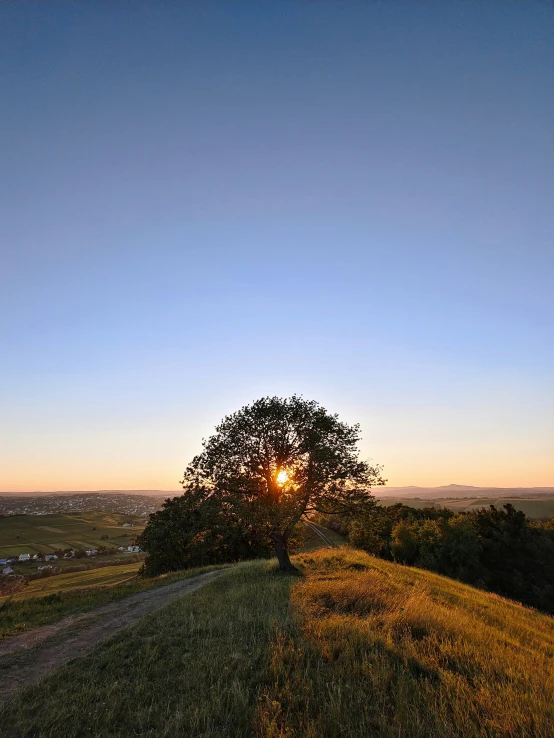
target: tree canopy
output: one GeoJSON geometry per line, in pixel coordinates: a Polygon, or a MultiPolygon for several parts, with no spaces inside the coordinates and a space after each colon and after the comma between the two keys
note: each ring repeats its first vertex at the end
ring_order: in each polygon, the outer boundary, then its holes
{"type": "Polygon", "coordinates": [[[182,479],[184,495],[166,501],[161,511],[151,516],[137,543],[147,552],[144,573],[153,574],[174,569],[268,555],[273,548],[282,570],[294,570],[288,551],[298,538],[294,531],[302,517],[311,513],[368,515],[375,503],[370,488],[384,483],[380,468],[360,459],[357,446],[360,438],[359,425],[347,425],[316,402],[293,396],[289,398],[265,397],[224,418],[211,437],[203,441],[203,449],[187,466],[182,479]]]}
{"type": "Polygon", "coordinates": [[[384,483],[381,474],[381,468],[359,458],[358,444],[360,437],[359,425],[348,425],[314,401],[293,396],[289,398],[265,397],[224,418],[211,437],[204,441],[202,452],[194,458],[185,471],[182,483],[186,494],[201,489],[224,509],[232,509],[243,525],[258,530],[268,530],[282,570],[294,569],[288,554],[288,542],[295,527],[304,515],[315,511],[328,514],[356,513],[363,516],[375,506],[371,488],[384,483]]]}

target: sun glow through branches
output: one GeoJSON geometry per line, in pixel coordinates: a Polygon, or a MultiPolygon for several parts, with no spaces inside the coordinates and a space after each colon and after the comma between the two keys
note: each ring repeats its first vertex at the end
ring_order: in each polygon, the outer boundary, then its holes
{"type": "Polygon", "coordinates": [[[276,478],[276,481],[279,486],[283,486],[288,480],[288,474],[285,470],[281,470],[278,474],[276,478]]]}

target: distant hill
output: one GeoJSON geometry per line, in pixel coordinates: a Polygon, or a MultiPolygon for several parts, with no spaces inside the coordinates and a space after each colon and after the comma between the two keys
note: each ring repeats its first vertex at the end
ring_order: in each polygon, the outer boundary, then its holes
{"type": "Polygon", "coordinates": [[[534,497],[554,494],[554,487],[516,487],[512,488],[490,487],[480,487],[464,485],[451,484],[435,487],[421,487],[417,486],[395,487],[378,487],[373,490],[373,494],[378,498],[394,497],[403,498],[448,499],[470,497],[474,498],[479,497],[534,497]]]}
{"type": "MultiPolygon", "coordinates": [[[[413,498],[418,497],[428,499],[476,497],[534,497],[544,495],[554,495],[554,487],[515,487],[511,488],[493,487],[483,487],[466,485],[451,484],[434,487],[411,486],[397,487],[374,487],[373,494],[378,498],[396,497],[403,498],[413,498]]],[[[52,491],[0,492],[0,496],[36,497],[60,495],[91,495],[95,494],[110,495],[134,495],[171,497],[182,494],[182,490],[130,489],[116,489],[114,490],[72,490],[52,491]]]]}

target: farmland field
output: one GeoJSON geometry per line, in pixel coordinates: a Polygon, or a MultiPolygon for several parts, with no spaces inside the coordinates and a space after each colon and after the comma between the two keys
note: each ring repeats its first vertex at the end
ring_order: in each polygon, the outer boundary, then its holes
{"type": "MultiPolygon", "coordinates": [[[[111,566],[76,572],[38,579],[29,583],[22,592],[12,595],[12,599],[18,600],[44,596],[59,592],[66,592],[71,590],[105,586],[114,586],[135,577],[142,562],[129,562],[129,563],[117,566],[111,566]]],[[[0,603],[6,598],[0,597],[0,603]]]]}
{"type": "Polygon", "coordinates": [[[36,515],[17,515],[0,518],[0,557],[14,556],[23,553],[50,553],[57,549],[78,549],[125,546],[129,545],[142,530],[145,524],[145,518],[117,513],[107,513],[94,511],[86,513],[82,512],[62,514],[36,515]],[[124,527],[124,523],[131,523],[132,527],[124,527]]]}
{"type": "MultiPolygon", "coordinates": [[[[523,511],[527,517],[537,519],[548,519],[554,516],[554,497],[541,496],[536,498],[498,497],[435,498],[434,499],[390,497],[378,499],[380,505],[389,506],[400,503],[413,508],[436,507],[444,507],[455,512],[469,512],[493,505],[500,509],[506,504],[510,503],[518,510],[523,511]]],[[[378,498],[378,490],[374,491],[378,498]]]]}

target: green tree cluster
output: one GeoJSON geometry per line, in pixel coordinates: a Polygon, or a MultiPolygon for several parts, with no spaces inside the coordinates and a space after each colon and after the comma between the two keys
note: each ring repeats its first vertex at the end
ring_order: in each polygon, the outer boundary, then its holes
{"type": "Polygon", "coordinates": [[[151,515],[147,525],[135,542],[147,553],[142,572],[147,576],[154,576],[161,573],[193,567],[232,562],[250,558],[270,556],[271,548],[268,531],[253,526],[251,521],[241,519],[231,507],[221,505],[216,497],[209,494],[201,487],[191,487],[184,495],[166,500],[161,510],[151,515]]]}
{"type": "Polygon", "coordinates": [[[399,504],[388,507],[376,507],[369,521],[353,518],[348,521],[346,531],[352,544],[375,555],[404,564],[425,568],[500,594],[549,612],[554,612],[554,521],[544,523],[531,521],[509,503],[499,510],[495,506],[469,513],[454,513],[448,510],[435,508],[417,509],[399,504]]]}

